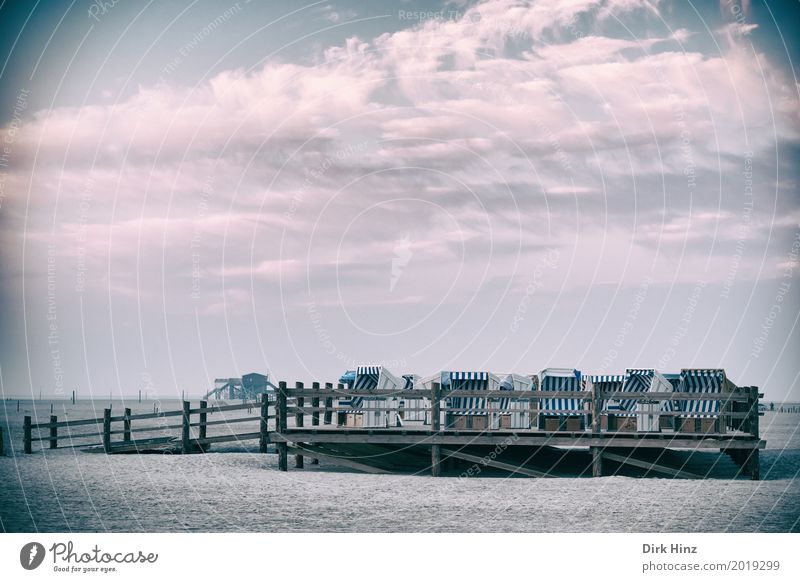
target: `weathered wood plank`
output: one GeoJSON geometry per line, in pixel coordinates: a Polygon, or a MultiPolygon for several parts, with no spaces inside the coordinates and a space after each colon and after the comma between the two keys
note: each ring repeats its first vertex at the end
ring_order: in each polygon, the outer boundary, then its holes
{"type": "Polygon", "coordinates": [[[379,474],[390,474],[390,471],[388,471],[358,462],[352,459],[320,451],[319,449],[313,447],[296,445],[288,447],[296,452],[312,458],[325,460],[333,464],[355,469],[368,473],[379,474]]]}
{"type": "Polygon", "coordinates": [[[593,446],[627,448],[719,449],[751,449],[763,446],[751,440],[725,440],[699,438],[695,440],[688,439],[674,440],[629,438],[625,436],[615,436],[593,437],[590,432],[579,436],[570,436],[570,433],[552,433],[518,432],[514,433],[471,431],[460,431],[460,435],[444,433],[440,434],[433,434],[422,431],[408,431],[404,434],[387,430],[373,430],[371,435],[363,430],[336,430],[298,431],[292,430],[281,433],[270,433],[270,439],[275,442],[360,443],[388,444],[491,445],[504,444],[512,433],[517,437],[509,446],[539,446],[546,445],[564,447],[589,447],[593,446]]]}
{"type": "Polygon", "coordinates": [[[209,444],[216,443],[233,442],[259,439],[261,435],[260,430],[259,432],[255,432],[229,435],[223,435],[208,437],[201,439],[195,439],[200,444],[209,444]]]}
{"type": "Polygon", "coordinates": [[[656,472],[676,477],[688,479],[701,479],[704,477],[689,472],[653,462],[638,459],[628,456],[620,455],[603,451],[602,456],[606,459],[648,470],[649,471],[656,472]]]}
{"type": "Polygon", "coordinates": [[[441,452],[446,456],[461,459],[470,462],[476,463],[495,468],[532,477],[548,477],[549,475],[543,472],[534,470],[529,468],[482,457],[466,453],[461,451],[445,448],[441,452]]]}

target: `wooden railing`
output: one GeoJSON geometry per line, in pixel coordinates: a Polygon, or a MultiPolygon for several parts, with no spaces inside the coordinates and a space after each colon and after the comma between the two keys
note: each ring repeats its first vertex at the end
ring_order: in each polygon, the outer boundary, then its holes
{"type": "Polygon", "coordinates": [[[209,407],[207,401],[200,401],[198,408],[192,408],[190,401],[183,401],[181,410],[136,414],[132,414],[130,408],[125,408],[122,416],[112,416],[112,409],[105,408],[102,417],[88,419],[59,421],[57,415],[51,415],[48,423],[32,423],[32,416],[25,416],[23,424],[23,443],[24,453],[31,454],[33,442],[48,443],[49,449],[64,448],[63,440],[68,440],[70,444],[65,447],[85,447],[100,443],[106,452],[110,452],[114,444],[136,444],[133,433],[153,433],[181,429],[181,452],[191,452],[197,447],[201,448],[214,443],[259,439],[261,452],[265,452],[268,439],[268,421],[275,416],[269,416],[269,402],[267,394],[263,394],[259,416],[208,420],[209,414],[249,409],[260,406],[256,403],[247,403],[209,407]],[[207,436],[207,426],[230,425],[260,421],[259,430],[246,433],[212,436],[207,436]],[[142,421],[171,418],[180,417],[180,423],[167,424],[163,423],[138,425],[142,421]],[[93,425],[96,430],[74,434],[71,428],[93,425]],[[70,428],[68,434],[59,436],[59,428],[70,428]],[[122,435],[121,441],[114,442],[114,435],[122,435]],[[197,438],[192,438],[192,429],[197,429],[197,438]],[[192,422],[193,415],[197,415],[197,422],[192,422]],[[95,439],[95,442],[84,442],[88,439],[95,439]],[[34,431],[38,431],[38,436],[34,436],[34,431]]]}

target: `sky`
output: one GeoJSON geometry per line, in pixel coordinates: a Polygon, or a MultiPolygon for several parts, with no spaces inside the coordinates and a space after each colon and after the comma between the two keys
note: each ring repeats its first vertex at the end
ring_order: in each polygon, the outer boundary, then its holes
{"type": "Polygon", "coordinates": [[[460,370],[533,373],[552,366],[609,374],[640,366],[671,373],[687,367],[724,368],[735,384],[760,386],[769,400],[799,400],[800,228],[797,3],[760,0],[707,2],[636,0],[247,2],[39,1],[0,4],[0,387],[4,396],[82,397],[203,395],[217,378],[262,371],[274,380],[333,381],[357,364],[381,363],[397,374],[460,370]]]}

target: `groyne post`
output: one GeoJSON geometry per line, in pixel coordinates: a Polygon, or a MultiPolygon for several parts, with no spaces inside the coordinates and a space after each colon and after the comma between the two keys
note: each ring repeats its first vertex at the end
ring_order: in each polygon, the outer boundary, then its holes
{"type": "Polygon", "coordinates": [[[23,449],[25,454],[32,454],[32,439],[31,416],[25,416],[23,424],[23,449]]]}
{"type": "Polygon", "coordinates": [[[56,426],[57,420],[57,415],[50,415],[49,441],[49,449],[57,449],[58,427],[56,426]]]}

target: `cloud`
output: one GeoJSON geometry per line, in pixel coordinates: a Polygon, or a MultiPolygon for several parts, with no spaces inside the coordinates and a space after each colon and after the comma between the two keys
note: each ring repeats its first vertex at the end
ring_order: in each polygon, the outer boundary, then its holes
{"type": "MultiPolygon", "coordinates": [[[[723,53],[683,47],[696,33],[683,26],[671,30],[656,4],[642,0],[524,2],[495,0],[468,7],[458,19],[432,19],[367,40],[354,36],[312,62],[269,61],[255,71],[228,70],[192,88],[160,83],[116,103],[54,108],[26,118],[16,134],[16,156],[10,177],[12,203],[20,206],[28,191],[34,214],[25,228],[29,241],[58,240],[61,248],[73,247],[78,229],[88,234],[84,251],[121,260],[135,256],[166,264],[165,271],[186,272],[185,259],[161,248],[187,249],[197,231],[204,233],[203,246],[225,249],[211,273],[238,286],[244,277],[269,278],[285,268],[295,276],[318,268],[326,276],[314,278],[333,292],[336,280],[323,266],[337,261],[332,250],[340,247],[341,263],[372,265],[384,262],[399,228],[413,233],[420,246],[420,279],[430,275],[437,260],[451,260],[466,244],[465,268],[484,269],[486,257],[498,250],[523,258],[546,243],[576,249],[576,242],[599,248],[610,233],[651,251],[656,240],[660,253],[681,252],[667,242],[702,239],[712,226],[719,237],[735,233],[739,218],[742,158],[749,152],[762,172],[773,166],[776,143],[798,143],[797,87],[761,53],[753,50],[746,36],[749,26],[732,21],[716,33],[723,53]],[[393,210],[363,217],[364,211],[384,205],[393,210]],[[644,234],[632,224],[651,226],[644,234]],[[59,226],[49,231],[54,212],[59,226]],[[87,199],[89,216],[80,215],[87,199]],[[666,207],[675,215],[663,221],[666,207]]],[[[615,256],[573,257],[587,268],[571,272],[568,285],[588,285],[588,266],[617,260],[615,256]]],[[[512,278],[518,261],[504,260],[490,265],[494,276],[512,278]]],[[[753,212],[762,222],[770,218],[767,200],[753,212]]],[[[687,267],[680,277],[693,281],[698,274],[687,267]]],[[[323,13],[329,19],[342,12],[326,6],[323,13]]]]}

